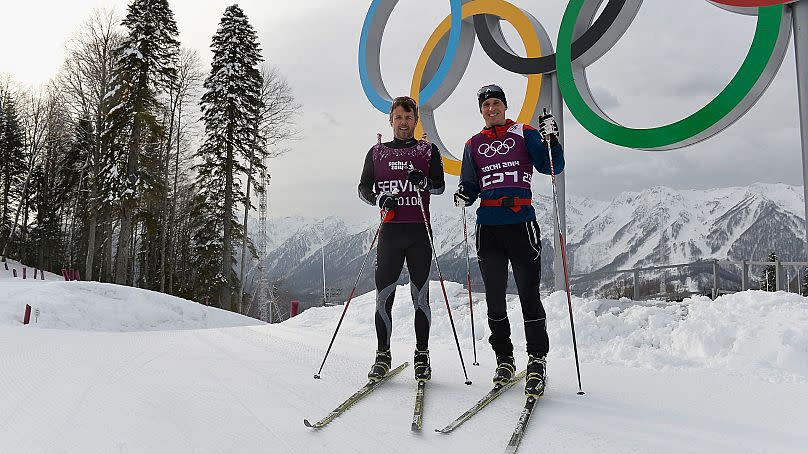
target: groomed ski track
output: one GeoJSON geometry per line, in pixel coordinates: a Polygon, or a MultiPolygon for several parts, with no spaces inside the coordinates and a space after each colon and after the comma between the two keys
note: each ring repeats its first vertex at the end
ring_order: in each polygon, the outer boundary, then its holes
{"type": "MultiPolygon", "coordinates": [[[[16,328],[0,329],[0,435],[6,453],[58,453],[146,452],[199,453],[252,452],[283,453],[374,453],[382,446],[391,453],[503,452],[525,400],[518,385],[450,435],[435,434],[432,429],[444,426],[490,389],[491,355],[481,351],[481,366],[468,368],[474,385],[465,387],[453,344],[443,342],[432,347],[433,374],[422,434],[410,431],[414,382],[408,369],[318,433],[302,426],[301,419],[325,414],[362,384],[373,354],[366,339],[341,338],[319,380],[312,379],[330,334],[280,326],[258,326],[202,330],[125,333],[94,333],[16,328]]],[[[549,386],[523,440],[520,452],[791,452],[808,441],[803,428],[808,400],[805,384],[771,384],[746,377],[735,377],[702,370],[666,372],[585,364],[583,368],[586,397],[578,396],[572,360],[552,361],[549,386]]],[[[412,351],[407,345],[393,346],[394,362],[410,358],[412,351]]]]}
{"type": "MultiPolygon", "coordinates": [[[[313,380],[343,307],[314,308],[283,324],[240,326],[256,322],[166,295],[103,284],[88,283],[0,281],[0,437],[3,454],[77,453],[379,453],[503,453],[523,406],[522,381],[449,435],[436,433],[490,390],[494,359],[486,341],[485,306],[475,293],[475,313],[479,368],[466,364],[473,385],[466,387],[439,288],[432,282],[433,323],[430,350],[433,373],[425,405],[423,432],[411,432],[415,383],[410,367],[318,432],[305,427],[301,420],[326,415],[364,383],[374,356],[373,293],[358,296],[352,305],[319,380],[313,380]],[[19,305],[28,302],[43,309],[38,325],[21,326],[19,305]]],[[[576,395],[577,382],[569,345],[565,295],[558,293],[546,298],[552,347],[547,391],[534,413],[518,453],[702,453],[803,452],[808,442],[808,371],[805,367],[808,350],[808,299],[782,293],[744,292],[711,302],[700,298],[684,307],[574,298],[585,397],[576,395]]],[[[412,307],[408,287],[402,287],[394,305],[393,362],[413,361],[412,307]]],[[[472,357],[466,292],[453,282],[448,288],[464,355],[472,357]]],[[[524,336],[514,328],[517,368],[524,367],[524,336]]],[[[522,326],[516,298],[509,296],[509,312],[514,327],[522,326]]]]}

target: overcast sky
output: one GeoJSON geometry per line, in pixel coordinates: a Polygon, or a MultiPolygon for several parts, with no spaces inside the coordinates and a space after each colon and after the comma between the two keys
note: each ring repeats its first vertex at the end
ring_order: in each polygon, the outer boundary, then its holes
{"type": "MultiPolygon", "coordinates": [[[[359,34],[371,0],[252,0],[238,2],[257,31],[264,57],[288,79],[303,110],[300,120],[302,139],[291,144],[292,152],[271,162],[271,216],[339,214],[357,220],[372,214],[357,197],[356,189],[364,156],[380,131],[387,139],[392,133],[386,116],[375,110],[362,92],[357,67],[359,34]]],[[[742,62],[754,34],[755,18],[721,10],[703,0],[646,0],[628,31],[613,49],[587,70],[596,97],[611,117],[630,127],[660,126],[683,118],[706,104],[728,83],[742,62]]],[[[648,152],[621,148],[602,141],[583,129],[566,110],[567,194],[609,200],[621,191],[639,191],[658,184],[680,189],[743,186],[756,182],[802,184],[794,49],[790,46],[784,64],[764,96],[743,118],[716,137],[687,148],[665,152],[648,152]]],[[[20,1],[4,2],[0,42],[0,72],[23,84],[37,86],[55,76],[64,57],[64,45],[95,8],[115,8],[123,15],[128,2],[121,0],[20,1]]],[[[517,117],[527,80],[495,66],[477,43],[469,67],[455,92],[435,114],[442,140],[458,156],[466,140],[483,126],[474,95],[483,84],[497,83],[504,87],[509,101],[509,116],[517,117]]],[[[382,73],[387,87],[393,96],[407,94],[417,58],[428,36],[449,12],[449,2],[432,0],[401,0],[393,12],[382,42],[382,73]]],[[[210,40],[229,1],[170,0],[183,46],[195,48],[210,62],[210,40]]],[[[537,17],[555,42],[566,1],[510,1],[537,17]]],[[[447,175],[447,194],[435,201],[440,204],[448,203],[458,178],[447,175]]],[[[503,25],[513,49],[524,52],[512,27],[503,25]]],[[[547,178],[536,178],[535,190],[549,194],[550,188],[547,178]]]]}

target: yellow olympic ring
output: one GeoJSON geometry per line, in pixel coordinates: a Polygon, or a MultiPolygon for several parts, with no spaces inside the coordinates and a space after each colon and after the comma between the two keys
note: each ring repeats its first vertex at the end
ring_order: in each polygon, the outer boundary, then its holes
{"type": "MultiPolygon", "coordinates": [[[[518,32],[525,46],[527,58],[541,57],[541,51],[538,38],[532,24],[528,18],[518,7],[503,0],[475,0],[462,5],[462,20],[477,14],[494,14],[509,22],[518,32]]],[[[411,85],[410,97],[418,101],[419,90],[428,59],[443,36],[449,31],[451,23],[451,15],[448,15],[438,26],[428,40],[418,60],[411,85]]],[[[542,74],[532,74],[527,76],[528,82],[524,102],[516,121],[520,123],[529,123],[534,114],[540,96],[542,74]]],[[[460,175],[461,161],[456,160],[442,156],[445,172],[456,176],[460,175]]],[[[420,121],[416,125],[415,136],[420,138],[423,134],[423,128],[420,121]]]]}

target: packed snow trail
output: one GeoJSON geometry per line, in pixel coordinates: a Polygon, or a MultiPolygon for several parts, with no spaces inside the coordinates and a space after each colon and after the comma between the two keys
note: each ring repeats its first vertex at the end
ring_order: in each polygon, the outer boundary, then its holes
{"type": "MultiPolygon", "coordinates": [[[[430,351],[433,370],[422,433],[411,432],[414,380],[408,368],[319,432],[301,425],[302,419],[326,414],[364,383],[374,354],[373,294],[360,295],[352,304],[320,381],[311,378],[321,361],[342,307],[315,308],[283,324],[198,329],[185,325],[182,316],[154,331],[95,330],[78,316],[79,302],[58,306],[51,302],[54,288],[30,286],[12,298],[8,281],[0,282],[0,313],[12,315],[0,317],[0,437],[4,453],[301,453],[406,453],[503,452],[525,402],[521,387],[516,385],[450,435],[436,433],[490,390],[494,359],[486,343],[485,308],[476,294],[475,316],[480,366],[467,369],[474,385],[466,387],[438,288],[432,287],[433,329],[430,351]],[[17,308],[21,297],[42,307],[41,325],[20,326],[17,308]],[[41,329],[54,318],[63,321],[62,329],[41,329]]],[[[701,453],[802,452],[808,443],[808,380],[807,299],[783,293],[746,292],[712,301],[698,298],[674,305],[574,298],[573,303],[582,359],[581,370],[586,396],[576,396],[577,382],[569,345],[565,295],[558,293],[546,298],[551,339],[547,392],[536,409],[518,452],[668,452],[701,453]]],[[[126,321],[128,309],[141,317],[164,318],[174,304],[185,304],[184,311],[203,310],[206,319],[235,324],[261,323],[216,316],[220,311],[150,293],[129,300],[114,298],[122,289],[91,283],[61,282],[65,296],[81,289],[88,301],[82,317],[92,319],[94,310],[115,311],[126,321]]],[[[394,305],[393,363],[412,360],[412,308],[406,287],[394,305]]],[[[471,350],[467,295],[458,284],[447,287],[463,349],[471,350]]],[[[524,336],[514,328],[518,367],[524,367],[524,336]]],[[[521,324],[516,298],[508,297],[513,326],[521,324]]]]}

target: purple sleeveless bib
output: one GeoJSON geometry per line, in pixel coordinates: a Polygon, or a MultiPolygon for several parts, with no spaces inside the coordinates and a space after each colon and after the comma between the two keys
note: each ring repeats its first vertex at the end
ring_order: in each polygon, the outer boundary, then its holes
{"type": "Polygon", "coordinates": [[[529,189],[533,171],[532,162],[527,151],[524,136],[523,125],[515,122],[503,136],[493,139],[481,133],[474,135],[470,141],[470,149],[479,180],[480,191],[503,188],[520,188],[529,189]]]}
{"type": "MultiPolygon", "coordinates": [[[[395,211],[393,219],[386,222],[401,223],[423,223],[424,219],[418,201],[416,189],[407,179],[409,164],[420,170],[428,177],[432,148],[428,142],[418,141],[412,146],[407,148],[395,149],[387,147],[382,144],[377,144],[373,150],[374,173],[375,179],[374,190],[377,194],[398,191],[399,204],[395,211]]],[[[429,219],[429,205],[430,195],[428,191],[422,191],[421,196],[427,219],[429,219]]]]}

